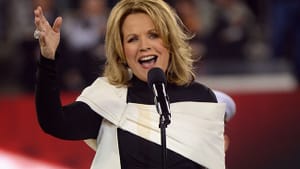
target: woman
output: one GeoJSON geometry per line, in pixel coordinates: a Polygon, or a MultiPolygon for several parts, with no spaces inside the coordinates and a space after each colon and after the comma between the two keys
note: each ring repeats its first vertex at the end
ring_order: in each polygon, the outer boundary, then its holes
{"type": "Polygon", "coordinates": [[[183,29],[184,27],[178,17],[168,5],[163,0],[121,0],[112,10],[108,19],[105,43],[107,62],[104,72],[104,77],[100,77],[90,86],[85,89],[74,103],[62,106],[59,97],[59,91],[56,79],[57,75],[55,68],[56,64],[55,58],[59,55],[56,51],[59,43],[62,18],[58,17],[51,28],[44,15],[40,6],[35,11],[35,24],[38,32],[34,33],[39,40],[42,55],[39,63],[36,93],[36,105],[39,122],[45,132],[59,138],[73,140],[85,140],[96,152],[91,168],[130,169],[148,169],[161,168],[161,160],[160,133],[158,127],[159,116],[155,107],[152,90],[148,87],[147,80],[148,71],[155,66],[164,71],[167,79],[167,85],[166,89],[170,100],[170,107],[172,118],[167,130],[167,168],[177,169],[198,169],[205,168],[220,169],[225,168],[224,159],[224,141],[223,137],[225,104],[217,104],[216,98],[211,89],[194,81],[194,74],[192,68],[191,49],[187,42],[190,38],[183,29]]]}

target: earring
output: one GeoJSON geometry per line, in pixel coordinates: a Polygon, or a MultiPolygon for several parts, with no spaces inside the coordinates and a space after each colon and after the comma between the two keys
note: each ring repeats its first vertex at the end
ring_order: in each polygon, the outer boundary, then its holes
{"type": "Polygon", "coordinates": [[[129,68],[127,68],[128,74],[129,79],[132,79],[133,75],[131,68],[127,67],[129,68]]]}

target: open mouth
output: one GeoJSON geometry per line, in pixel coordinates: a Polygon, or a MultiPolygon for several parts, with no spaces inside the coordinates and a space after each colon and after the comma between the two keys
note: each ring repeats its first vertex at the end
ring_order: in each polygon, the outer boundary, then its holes
{"type": "Polygon", "coordinates": [[[138,61],[144,68],[148,68],[155,64],[157,60],[158,56],[154,55],[149,55],[151,56],[146,56],[139,59],[138,61]]]}

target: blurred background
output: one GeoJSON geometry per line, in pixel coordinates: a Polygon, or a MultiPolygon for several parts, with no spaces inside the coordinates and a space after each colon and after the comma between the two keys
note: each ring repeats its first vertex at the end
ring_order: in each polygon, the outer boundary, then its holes
{"type": "MultiPolygon", "coordinates": [[[[293,169],[300,168],[300,127],[298,123],[300,116],[300,0],[168,0],[167,2],[174,7],[186,26],[195,36],[190,42],[193,48],[194,56],[197,60],[195,64],[198,80],[212,88],[220,90],[230,95],[236,101],[237,113],[227,124],[226,131],[230,138],[230,145],[226,155],[227,169],[293,169]]],[[[105,62],[104,41],[106,21],[111,8],[119,0],[67,0],[63,1],[53,0],[0,0],[0,114],[0,168],[7,169],[85,169],[89,168],[94,152],[81,141],[66,141],[57,139],[43,133],[37,123],[34,104],[34,95],[36,64],[39,58],[38,42],[33,39],[34,23],[33,9],[38,5],[42,6],[46,16],[52,24],[56,16],[63,16],[62,39],[59,48],[61,55],[58,59],[62,100],[65,104],[73,101],[83,88],[90,84],[93,80],[101,74],[105,62]]]]}

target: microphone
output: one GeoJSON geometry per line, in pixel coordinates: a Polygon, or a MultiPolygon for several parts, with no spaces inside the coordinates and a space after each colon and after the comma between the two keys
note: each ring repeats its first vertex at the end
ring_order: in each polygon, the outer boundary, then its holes
{"type": "Polygon", "coordinates": [[[170,124],[170,119],[171,115],[170,110],[169,98],[166,92],[166,81],[167,81],[164,73],[162,69],[156,67],[149,70],[148,75],[148,84],[151,89],[152,89],[154,96],[154,101],[156,105],[157,112],[161,115],[161,124],[159,125],[163,125],[162,124],[166,126],[169,124],[170,124]]]}

